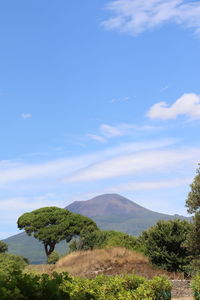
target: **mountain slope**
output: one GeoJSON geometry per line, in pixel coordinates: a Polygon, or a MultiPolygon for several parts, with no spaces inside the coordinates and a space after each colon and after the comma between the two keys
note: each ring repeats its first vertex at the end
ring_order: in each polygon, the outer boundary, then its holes
{"type": "Polygon", "coordinates": [[[76,201],[66,207],[70,211],[84,215],[89,217],[93,219],[101,229],[108,230],[115,230],[124,232],[129,234],[138,235],[144,230],[155,224],[159,220],[168,220],[176,218],[187,219],[186,217],[175,215],[169,215],[155,212],[145,208],[126,198],[120,195],[116,194],[103,194],[86,201],[76,201]]]}
{"type": "MultiPolygon", "coordinates": [[[[4,241],[8,246],[9,253],[10,253],[23,256],[27,258],[28,258],[29,262],[35,264],[41,264],[46,262],[46,257],[43,244],[33,237],[28,236],[25,232],[22,232],[22,233],[12,236],[4,240],[4,241]]],[[[55,250],[63,254],[67,252],[68,246],[66,242],[67,241],[62,241],[61,243],[57,244],[55,250]]]]}
{"type": "MultiPolygon", "coordinates": [[[[76,201],[66,207],[70,211],[84,215],[89,217],[96,222],[100,229],[121,231],[129,234],[138,235],[144,230],[155,224],[159,220],[166,220],[173,219],[176,217],[183,219],[188,219],[184,217],[175,215],[173,216],[154,212],[143,207],[117,194],[105,194],[86,201],[76,201]]],[[[8,244],[9,252],[27,257],[31,263],[44,263],[46,259],[42,243],[38,242],[35,238],[27,236],[27,233],[21,233],[3,240],[8,244]]],[[[66,253],[67,249],[67,245],[65,241],[63,241],[56,246],[56,250],[62,253],[66,253]]]]}

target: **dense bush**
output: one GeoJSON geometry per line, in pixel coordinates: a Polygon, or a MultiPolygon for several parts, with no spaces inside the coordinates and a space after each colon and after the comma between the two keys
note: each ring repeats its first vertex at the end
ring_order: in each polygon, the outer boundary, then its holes
{"type": "Polygon", "coordinates": [[[192,289],[194,297],[196,300],[200,300],[200,274],[199,274],[195,276],[192,281],[191,284],[192,289]]]}
{"type": "Polygon", "coordinates": [[[63,285],[64,281],[68,281],[69,279],[67,274],[60,275],[55,273],[51,277],[46,274],[39,276],[31,274],[22,273],[22,271],[18,269],[9,274],[4,275],[0,273],[0,299],[3,300],[37,300],[69,300],[70,298],[69,293],[63,285]]]}
{"type": "Polygon", "coordinates": [[[178,219],[173,220],[165,221],[158,221],[156,225],[145,231],[143,233],[139,239],[144,248],[144,252],[150,259],[152,263],[160,267],[169,271],[186,271],[188,265],[190,261],[190,258],[188,250],[186,247],[186,243],[187,237],[191,230],[191,224],[186,221],[182,221],[178,219]]]}
{"type": "Polygon", "coordinates": [[[124,247],[128,249],[136,250],[138,249],[138,245],[137,238],[133,236],[121,232],[113,231],[105,231],[97,230],[95,231],[90,233],[88,232],[83,238],[75,240],[73,240],[69,247],[70,251],[83,250],[85,250],[97,248],[120,247],[124,247]]]}
{"type": "Polygon", "coordinates": [[[171,283],[163,277],[156,277],[152,280],[148,281],[143,278],[139,277],[135,275],[128,275],[124,276],[113,276],[115,277],[107,276],[98,276],[94,279],[79,278],[75,278],[72,283],[71,300],[86,300],[90,299],[101,300],[148,300],[171,300],[171,283]]]}
{"type": "Polygon", "coordinates": [[[4,274],[9,274],[16,270],[21,270],[28,264],[28,260],[25,258],[21,256],[14,255],[6,253],[0,253],[0,273],[4,274]]]}
{"type": "Polygon", "coordinates": [[[2,241],[0,241],[0,253],[6,253],[4,252],[8,251],[8,245],[2,241]]]}
{"type": "Polygon", "coordinates": [[[57,251],[53,251],[48,257],[47,263],[50,264],[54,264],[60,259],[60,255],[57,251]]]}
{"type": "Polygon", "coordinates": [[[10,268],[7,273],[4,274],[0,272],[0,299],[3,300],[60,300],[126,300],[167,300],[171,299],[171,286],[169,281],[162,277],[157,277],[152,280],[148,281],[141,277],[135,275],[117,276],[109,276],[101,275],[93,279],[70,277],[65,273],[60,274],[54,273],[50,275],[45,274],[41,275],[30,274],[24,273],[19,267],[14,270],[10,268]]]}

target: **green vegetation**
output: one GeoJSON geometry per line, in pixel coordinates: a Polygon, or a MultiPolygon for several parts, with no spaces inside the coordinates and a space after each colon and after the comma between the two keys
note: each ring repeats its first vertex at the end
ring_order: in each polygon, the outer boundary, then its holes
{"type": "Polygon", "coordinates": [[[200,300],[200,274],[197,274],[193,279],[191,283],[192,291],[193,291],[193,295],[196,300],[200,300]]]}
{"type": "Polygon", "coordinates": [[[4,253],[0,253],[0,274],[2,274],[2,276],[8,273],[10,273],[14,271],[19,269],[22,270],[28,263],[27,259],[21,256],[18,256],[10,254],[4,253]]]}
{"type": "Polygon", "coordinates": [[[187,244],[188,249],[191,253],[192,260],[191,267],[193,269],[193,273],[197,272],[195,271],[200,271],[200,165],[199,163],[199,167],[197,170],[197,174],[194,179],[191,185],[190,184],[191,189],[188,195],[188,197],[186,201],[186,207],[188,208],[188,212],[192,214],[193,212],[194,214],[193,221],[192,226],[193,226],[191,231],[188,237],[187,244]]]}
{"type": "Polygon", "coordinates": [[[171,299],[171,283],[166,279],[162,277],[156,277],[152,280],[145,280],[144,278],[134,275],[127,275],[123,276],[98,276],[94,279],[78,278],[74,278],[72,285],[71,300],[86,300],[90,299],[101,300],[126,300],[155,300],[153,299],[159,300],[164,299],[166,300],[171,299]]]}
{"type": "Polygon", "coordinates": [[[48,257],[47,263],[50,264],[55,264],[60,258],[61,257],[59,253],[55,251],[53,251],[48,257]]]}
{"type": "Polygon", "coordinates": [[[32,235],[36,238],[43,243],[45,251],[47,257],[54,251],[56,244],[63,240],[70,241],[73,237],[78,235],[82,237],[88,232],[92,232],[93,230],[97,230],[97,225],[90,219],[86,217],[76,214],[70,212],[70,211],[56,207],[44,207],[28,213],[23,214],[18,220],[18,229],[24,229],[26,233],[30,236],[32,235]]]}
{"type": "Polygon", "coordinates": [[[94,300],[148,300],[167,300],[171,299],[171,284],[165,277],[156,277],[153,279],[148,281],[141,277],[135,275],[115,276],[98,276],[93,279],[69,277],[67,273],[53,273],[52,275],[42,274],[44,275],[27,274],[20,269],[15,267],[15,269],[11,268],[7,268],[9,272],[3,275],[0,271],[0,299],[3,300],[50,300],[94,300]]]}
{"type": "Polygon", "coordinates": [[[182,221],[177,219],[178,220],[162,221],[158,221],[156,225],[152,227],[148,230],[144,232],[139,239],[141,243],[141,248],[143,248],[144,252],[150,259],[152,263],[166,270],[171,271],[185,271],[188,265],[190,260],[189,253],[187,249],[185,244],[187,237],[191,230],[191,224],[186,221],[182,221]]]}
{"type": "Polygon", "coordinates": [[[80,239],[76,239],[71,242],[69,246],[70,251],[83,250],[85,250],[97,248],[102,249],[100,248],[119,247],[123,247],[129,249],[136,250],[138,247],[137,238],[121,232],[113,231],[105,231],[97,230],[87,234],[82,238],[80,239]]]}
{"type": "Polygon", "coordinates": [[[200,165],[199,163],[199,167],[196,172],[197,174],[194,179],[192,184],[190,186],[191,190],[188,195],[188,197],[186,201],[186,207],[188,208],[188,212],[192,214],[192,213],[196,213],[200,212],[200,165]]]}
{"type": "Polygon", "coordinates": [[[5,242],[1,241],[0,242],[0,253],[6,253],[4,252],[8,251],[8,246],[5,242]]]}

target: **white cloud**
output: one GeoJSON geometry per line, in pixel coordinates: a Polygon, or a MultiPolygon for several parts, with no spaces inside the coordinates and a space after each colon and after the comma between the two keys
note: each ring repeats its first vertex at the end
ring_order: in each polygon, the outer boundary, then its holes
{"type": "Polygon", "coordinates": [[[21,116],[23,119],[27,119],[32,118],[32,114],[28,113],[22,113],[21,116]]]}
{"type": "Polygon", "coordinates": [[[159,127],[144,125],[140,126],[133,124],[121,123],[123,124],[120,124],[113,126],[106,124],[101,124],[99,130],[101,134],[102,135],[91,134],[87,134],[87,136],[94,140],[101,142],[105,142],[110,139],[116,137],[126,136],[132,134],[137,131],[146,131],[162,129],[159,127]]]}
{"type": "Polygon", "coordinates": [[[144,150],[147,149],[154,149],[159,148],[166,147],[176,142],[176,140],[172,139],[165,139],[161,140],[151,141],[146,142],[134,143],[128,143],[101,151],[92,153],[87,155],[77,156],[65,158],[58,160],[54,160],[39,164],[27,164],[13,161],[4,161],[0,162],[0,183],[1,187],[13,182],[22,181],[26,181],[34,179],[41,181],[41,179],[46,179],[48,180],[53,179],[55,183],[65,176],[67,176],[78,170],[85,168],[90,165],[97,163],[103,159],[107,159],[121,155],[144,150]]]}
{"type": "Polygon", "coordinates": [[[195,32],[199,34],[200,32],[200,5],[199,1],[173,0],[113,0],[107,5],[107,9],[111,12],[112,16],[103,22],[103,24],[107,29],[111,30],[115,30],[133,35],[137,35],[147,30],[151,30],[157,27],[159,27],[167,23],[172,23],[182,25],[186,27],[194,29],[195,32]]]}
{"type": "Polygon", "coordinates": [[[200,118],[200,95],[194,94],[190,93],[192,94],[185,94],[178,99],[170,106],[168,106],[166,102],[161,102],[157,103],[152,106],[147,114],[148,117],[152,119],[161,119],[165,120],[170,119],[174,119],[178,117],[179,115],[183,115],[196,119],[200,118]]]}
{"type": "Polygon", "coordinates": [[[83,182],[99,180],[118,177],[134,175],[139,174],[145,174],[153,171],[157,173],[170,170],[172,171],[178,167],[176,166],[182,166],[188,163],[193,166],[197,165],[199,159],[200,153],[200,148],[195,149],[188,149],[166,150],[156,150],[140,152],[133,153],[108,159],[89,166],[76,172],[70,176],[65,179],[65,182],[83,182]]]}
{"type": "Polygon", "coordinates": [[[88,137],[94,140],[99,142],[104,143],[107,141],[104,137],[97,135],[91,134],[87,134],[88,137]]]}
{"type": "Polygon", "coordinates": [[[116,127],[105,124],[102,124],[100,127],[100,132],[101,130],[102,134],[108,138],[119,136],[122,136],[123,135],[123,131],[121,127],[120,129],[120,126],[116,126],[116,127]]]}

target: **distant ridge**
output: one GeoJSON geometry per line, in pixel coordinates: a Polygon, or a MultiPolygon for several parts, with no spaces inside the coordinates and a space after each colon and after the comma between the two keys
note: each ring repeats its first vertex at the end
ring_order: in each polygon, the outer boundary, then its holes
{"type": "MultiPolygon", "coordinates": [[[[176,218],[185,219],[190,219],[185,217],[176,215],[170,215],[158,213],[145,208],[130,200],[118,194],[103,194],[86,201],[76,201],[66,207],[65,208],[73,212],[88,216],[96,222],[100,229],[121,231],[129,234],[138,235],[143,231],[154,225],[159,220],[168,220],[176,218]]],[[[28,258],[31,263],[45,263],[46,259],[42,244],[34,238],[29,236],[25,233],[20,233],[4,240],[8,245],[9,252],[15,254],[21,255],[28,258]]],[[[56,250],[64,254],[67,250],[67,245],[65,241],[63,241],[56,246],[56,250]]]]}

